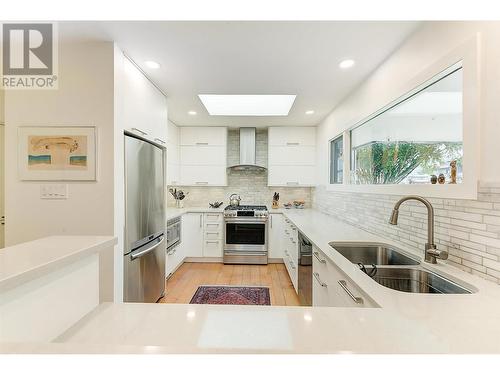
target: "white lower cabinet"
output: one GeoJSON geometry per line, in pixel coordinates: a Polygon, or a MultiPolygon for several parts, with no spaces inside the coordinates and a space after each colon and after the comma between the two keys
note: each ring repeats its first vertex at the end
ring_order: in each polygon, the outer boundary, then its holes
{"type": "Polygon", "coordinates": [[[296,227],[292,224],[290,220],[285,218],[283,225],[282,239],[283,249],[283,259],[284,263],[293,285],[296,292],[298,292],[298,232],[296,227]]]}
{"type": "Polygon", "coordinates": [[[166,274],[167,278],[182,264],[186,256],[184,250],[185,252],[185,248],[181,245],[179,245],[167,251],[166,262],[166,274]]]}
{"type": "Polygon", "coordinates": [[[283,214],[269,214],[268,233],[268,258],[273,259],[284,259],[283,246],[283,233],[284,229],[283,224],[283,214]]]}
{"type": "Polygon", "coordinates": [[[223,213],[188,213],[182,216],[182,246],[186,257],[196,258],[209,257],[222,257],[223,247],[223,213]]]}
{"type": "Polygon", "coordinates": [[[187,213],[182,216],[182,242],[180,246],[182,246],[186,257],[203,257],[203,249],[204,233],[203,224],[204,226],[203,217],[204,213],[187,213]]]}
{"type": "Polygon", "coordinates": [[[337,266],[327,259],[327,258],[320,250],[313,246],[313,306],[348,307],[376,307],[376,304],[354,283],[337,266]]]}

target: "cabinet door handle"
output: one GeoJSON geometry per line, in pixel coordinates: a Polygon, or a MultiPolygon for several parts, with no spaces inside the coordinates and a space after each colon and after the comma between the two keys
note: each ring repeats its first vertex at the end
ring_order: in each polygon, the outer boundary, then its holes
{"type": "Polygon", "coordinates": [[[207,145],[210,143],[206,142],[196,142],[196,145],[207,145]]]}
{"type": "Polygon", "coordinates": [[[273,217],[271,214],[270,219],[270,228],[274,227],[273,226],[273,217]]]}
{"type": "Polygon", "coordinates": [[[313,254],[317,260],[321,263],[326,264],[326,260],[325,259],[321,259],[318,252],[313,252],[313,254]]]}
{"type": "Polygon", "coordinates": [[[134,131],[135,131],[145,136],[149,133],[147,133],[137,128],[133,127],[133,128],[130,129],[134,131]]]}
{"type": "Polygon", "coordinates": [[[206,243],[212,243],[216,244],[220,242],[218,241],[206,241],[206,243]]]}
{"type": "Polygon", "coordinates": [[[166,142],[158,138],[154,138],[154,140],[162,144],[166,144],[166,142]]]}
{"type": "Polygon", "coordinates": [[[199,225],[200,223],[200,227],[201,229],[202,225],[203,214],[200,214],[200,221],[199,225]]]}
{"type": "Polygon", "coordinates": [[[299,183],[295,181],[296,182],[286,182],[286,185],[299,185],[299,183]]]}
{"type": "Polygon", "coordinates": [[[316,272],[314,272],[313,275],[321,287],[325,287],[326,289],[327,285],[327,284],[323,282],[320,278],[319,274],[316,272]]]}
{"type": "Polygon", "coordinates": [[[300,144],[299,142],[287,142],[287,144],[286,142],[287,146],[296,146],[300,144]]]}
{"type": "Polygon", "coordinates": [[[339,280],[338,283],[342,288],[349,296],[354,302],[358,304],[362,304],[363,302],[363,298],[359,297],[356,297],[350,290],[347,285],[347,282],[344,280],[339,280]]]}
{"type": "Polygon", "coordinates": [[[200,185],[206,185],[209,183],[206,181],[197,181],[199,182],[195,182],[195,184],[200,185]]]}

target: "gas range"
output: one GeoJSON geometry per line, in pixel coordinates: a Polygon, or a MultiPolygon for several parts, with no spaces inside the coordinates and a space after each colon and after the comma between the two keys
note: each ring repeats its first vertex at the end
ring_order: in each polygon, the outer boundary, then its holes
{"type": "Polygon", "coordinates": [[[268,216],[268,210],[266,206],[260,205],[244,205],[234,206],[228,205],[224,210],[224,218],[241,217],[246,217],[267,218],[268,216]]]}
{"type": "Polygon", "coordinates": [[[268,219],[269,214],[266,206],[250,205],[245,205],[233,206],[229,205],[224,210],[225,233],[224,252],[223,262],[227,264],[267,264],[268,260],[267,235],[268,219]]]}

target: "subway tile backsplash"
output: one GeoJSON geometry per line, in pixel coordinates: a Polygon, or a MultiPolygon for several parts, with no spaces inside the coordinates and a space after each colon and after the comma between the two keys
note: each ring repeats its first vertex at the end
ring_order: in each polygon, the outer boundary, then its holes
{"type": "MultiPolygon", "coordinates": [[[[435,241],[439,248],[448,250],[450,255],[446,262],[463,270],[500,284],[500,187],[492,187],[480,186],[477,200],[470,200],[429,198],[435,209],[435,241]]],[[[405,246],[424,252],[424,245],[427,240],[427,215],[425,207],[417,202],[407,201],[400,207],[399,222],[397,226],[388,225],[389,216],[394,205],[401,196],[391,195],[327,191],[323,186],[313,190],[312,205],[319,210],[367,231],[387,238],[400,243],[405,246]]]]}

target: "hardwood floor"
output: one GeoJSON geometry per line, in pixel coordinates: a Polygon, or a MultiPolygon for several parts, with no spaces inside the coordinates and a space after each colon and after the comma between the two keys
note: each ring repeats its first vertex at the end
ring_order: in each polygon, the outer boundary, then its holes
{"type": "Polygon", "coordinates": [[[270,293],[271,305],[280,306],[299,306],[299,301],[285,267],[283,264],[254,265],[227,265],[219,263],[185,263],[167,280],[166,295],[159,303],[179,303],[188,304],[198,287],[202,285],[221,285],[264,286],[269,287],[270,293]]]}

